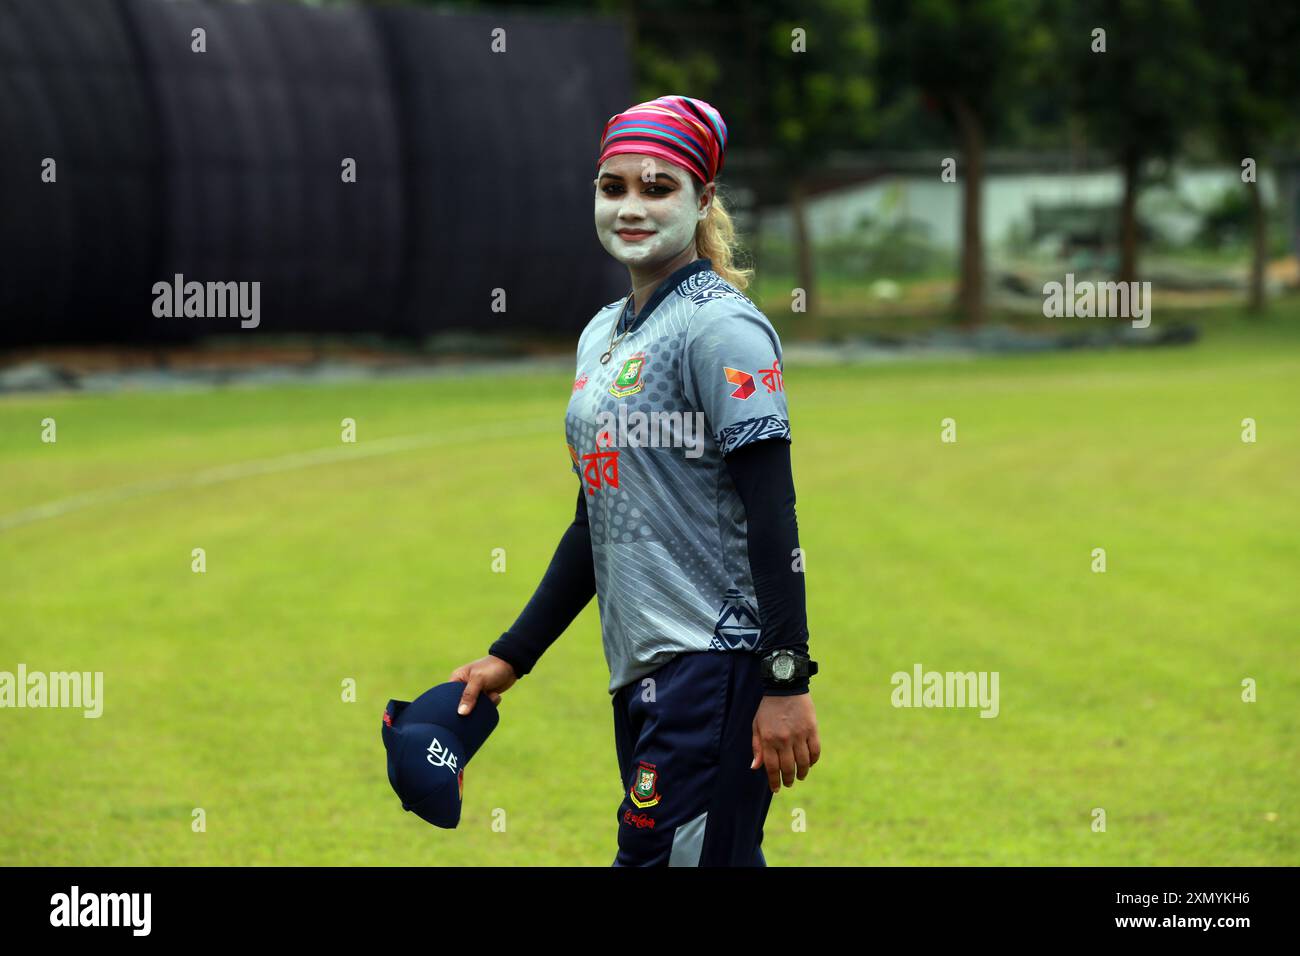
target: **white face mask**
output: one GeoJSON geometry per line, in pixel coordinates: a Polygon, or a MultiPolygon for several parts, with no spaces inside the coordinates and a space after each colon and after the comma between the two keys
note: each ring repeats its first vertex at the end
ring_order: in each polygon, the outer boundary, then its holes
{"type": "Polygon", "coordinates": [[[600,243],[620,263],[639,270],[651,269],[674,258],[693,244],[696,228],[708,215],[712,199],[700,209],[688,171],[662,159],[642,154],[616,154],[608,159],[599,169],[595,197],[595,223],[600,243]],[[651,234],[640,239],[625,238],[617,233],[622,229],[644,230],[651,234]],[[662,178],[647,182],[641,176],[648,167],[651,174],[664,173],[674,178],[676,183],[662,178]],[[603,172],[623,176],[623,181],[598,179],[603,172]]]}

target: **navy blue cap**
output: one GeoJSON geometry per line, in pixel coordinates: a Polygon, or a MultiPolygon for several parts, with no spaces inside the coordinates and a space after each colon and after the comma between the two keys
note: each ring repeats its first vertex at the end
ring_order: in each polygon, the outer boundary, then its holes
{"type": "Polygon", "coordinates": [[[383,716],[382,737],[387,753],[387,766],[390,783],[401,800],[403,809],[414,813],[433,825],[445,828],[455,828],[459,823],[463,793],[464,767],[499,723],[499,712],[486,693],[481,693],[470,715],[458,715],[457,709],[466,686],[465,682],[455,681],[439,685],[425,692],[413,702],[390,700],[383,716]]]}

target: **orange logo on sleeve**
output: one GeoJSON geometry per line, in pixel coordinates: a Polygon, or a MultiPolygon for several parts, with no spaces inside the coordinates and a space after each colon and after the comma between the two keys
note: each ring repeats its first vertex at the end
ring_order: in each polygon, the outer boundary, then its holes
{"type": "Polygon", "coordinates": [[[748,399],[756,390],[753,376],[747,372],[729,367],[724,367],[723,371],[728,382],[737,386],[731,393],[730,397],[737,398],[743,400],[748,399]]]}

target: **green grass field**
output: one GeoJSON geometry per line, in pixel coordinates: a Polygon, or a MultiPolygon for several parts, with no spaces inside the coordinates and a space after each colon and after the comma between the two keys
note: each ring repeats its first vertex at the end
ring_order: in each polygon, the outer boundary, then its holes
{"type": "MultiPolygon", "coordinates": [[[[71,710],[0,710],[0,862],[33,865],[607,865],[614,859],[620,786],[595,602],[502,704],[502,725],[468,768],[461,828],[440,831],[401,810],[385,776],[379,717],[388,697],[410,699],[486,649],[527,601],[569,519],[576,490],[562,433],[571,376],[525,375],[168,394],[22,396],[0,399],[0,519],[28,516],[0,533],[0,669],[104,671],[105,708],[99,720],[71,710]],[[27,509],[81,495],[80,507],[40,515],[27,509]],[[57,420],[57,444],[40,443],[41,419],[57,420]],[[358,443],[340,442],[342,418],[357,420],[358,443]],[[191,573],[191,549],[206,549],[207,573],[191,573]],[[492,573],[492,549],[506,548],[507,573],[492,573]],[[192,809],[204,808],[206,832],[191,831],[192,809]],[[341,701],[342,682],[356,680],[357,702],[341,701]]],[[[788,370],[801,536],[806,553],[811,645],[823,672],[812,682],[824,755],[807,779],[774,798],[763,845],[770,865],[1207,865],[1300,864],[1300,641],[1300,310],[1295,303],[1261,327],[1222,314],[1207,317],[1208,337],[1193,348],[788,370]],[[1000,713],[891,707],[891,673],[925,669],[1000,672],[1000,713]],[[957,444],[939,442],[943,418],[957,420],[957,444]],[[1244,417],[1258,420],[1258,443],[1239,440],[1244,417]],[[1095,547],[1107,549],[1107,573],[1089,570],[1095,547]],[[1257,681],[1258,702],[1241,701],[1242,679],[1257,681]],[[1092,832],[1092,808],[1106,810],[1107,832],[1092,832]]]]}

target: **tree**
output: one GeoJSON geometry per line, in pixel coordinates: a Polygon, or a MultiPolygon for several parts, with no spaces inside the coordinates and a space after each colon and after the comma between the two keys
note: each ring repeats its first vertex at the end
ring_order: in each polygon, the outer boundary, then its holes
{"type": "Polygon", "coordinates": [[[1035,54],[1046,45],[1041,28],[1035,20],[1033,0],[880,0],[875,7],[881,34],[881,75],[892,88],[918,87],[925,101],[941,112],[956,135],[961,158],[956,171],[961,190],[961,261],[957,303],[963,324],[971,328],[983,321],[985,309],[982,198],[986,147],[991,138],[1006,127],[1030,87],[1035,54]]]}
{"type": "Polygon", "coordinates": [[[1082,121],[1092,143],[1111,154],[1121,168],[1124,182],[1120,216],[1120,259],[1117,280],[1127,282],[1137,279],[1138,237],[1136,206],[1148,160],[1170,159],[1181,146],[1187,133],[1201,124],[1213,105],[1209,90],[1215,67],[1202,44],[1193,0],[1098,0],[1089,6],[1044,3],[1044,12],[1053,18],[1062,89],[1082,121]]]}
{"type": "Polygon", "coordinates": [[[822,0],[812,3],[772,3],[778,9],[762,34],[766,41],[763,49],[766,72],[757,94],[771,122],[776,175],[788,183],[797,257],[796,282],[805,292],[808,308],[815,311],[814,266],[806,210],[810,176],[822,167],[831,149],[866,145],[873,130],[874,91],[869,67],[875,43],[865,0],[822,0]]]}
{"type": "MultiPolygon", "coordinates": [[[[1269,5],[1218,0],[1199,0],[1197,7],[1202,19],[1202,42],[1214,59],[1213,106],[1208,122],[1219,151],[1236,166],[1251,159],[1257,166],[1263,162],[1265,150],[1288,132],[1295,135],[1294,106],[1300,98],[1300,71],[1296,65],[1300,42],[1300,9],[1292,4],[1269,5]]],[[[1252,223],[1252,261],[1248,308],[1255,313],[1265,309],[1264,275],[1267,257],[1267,215],[1256,180],[1242,183],[1248,194],[1252,223]]]]}

